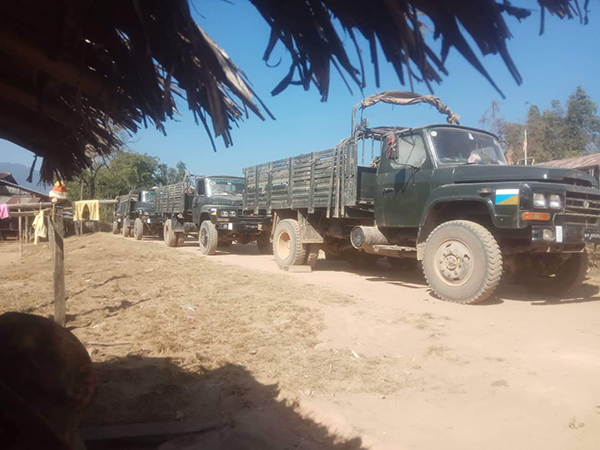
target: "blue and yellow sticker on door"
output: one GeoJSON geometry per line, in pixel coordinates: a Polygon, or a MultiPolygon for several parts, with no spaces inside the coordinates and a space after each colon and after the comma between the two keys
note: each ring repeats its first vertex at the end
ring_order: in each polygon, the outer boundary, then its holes
{"type": "Polygon", "coordinates": [[[495,195],[495,205],[519,205],[519,189],[497,189],[495,195]]]}

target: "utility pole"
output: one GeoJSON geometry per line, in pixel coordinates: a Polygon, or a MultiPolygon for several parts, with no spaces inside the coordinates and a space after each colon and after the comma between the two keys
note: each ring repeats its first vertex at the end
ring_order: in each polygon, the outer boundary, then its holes
{"type": "Polygon", "coordinates": [[[527,130],[525,127],[524,134],[523,148],[524,154],[524,165],[528,165],[528,147],[527,134],[527,130]]]}

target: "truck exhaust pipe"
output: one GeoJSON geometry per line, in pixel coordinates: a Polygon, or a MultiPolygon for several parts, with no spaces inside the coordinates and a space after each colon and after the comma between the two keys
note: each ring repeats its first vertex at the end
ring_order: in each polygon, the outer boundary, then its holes
{"type": "Polygon", "coordinates": [[[376,226],[357,226],[352,229],[350,237],[351,242],[354,247],[359,250],[364,250],[370,253],[369,248],[375,245],[390,245],[388,240],[376,226]]]}

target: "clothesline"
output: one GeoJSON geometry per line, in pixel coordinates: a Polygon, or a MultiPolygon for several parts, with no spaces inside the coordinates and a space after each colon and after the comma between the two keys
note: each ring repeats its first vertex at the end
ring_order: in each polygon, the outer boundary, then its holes
{"type": "MultiPolygon", "coordinates": [[[[37,203],[21,203],[9,204],[7,205],[10,210],[27,209],[37,209],[46,207],[50,207],[54,204],[50,202],[39,202],[37,203]]],[[[113,205],[119,202],[116,200],[111,200],[101,199],[97,202],[102,205],[113,205]]],[[[66,209],[68,208],[63,208],[66,209]]]]}

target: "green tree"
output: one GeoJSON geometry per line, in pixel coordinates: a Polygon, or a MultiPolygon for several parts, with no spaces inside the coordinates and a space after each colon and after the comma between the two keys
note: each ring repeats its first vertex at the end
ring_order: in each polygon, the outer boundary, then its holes
{"type": "Polygon", "coordinates": [[[522,161],[524,157],[523,148],[524,133],[527,129],[528,157],[534,159],[536,163],[582,155],[582,154],[598,152],[600,148],[600,117],[597,113],[597,107],[582,87],[578,86],[575,91],[568,99],[564,108],[559,100],[552,100],[550,108],[543,111],[536,105],[530,106],[525,123],[507,122],[500,116],[498,104],[495,100],[491,106],[482,116],[480,120],[482,127],[496,133],[504,143],[507,157],[514,162],[522,161]]]}

